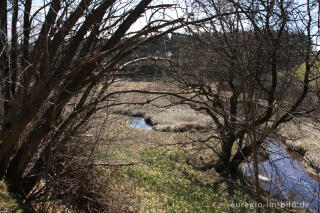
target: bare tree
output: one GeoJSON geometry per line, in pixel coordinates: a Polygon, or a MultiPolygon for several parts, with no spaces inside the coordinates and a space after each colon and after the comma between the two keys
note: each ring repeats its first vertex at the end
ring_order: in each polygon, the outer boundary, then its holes
{"type": "Polygon", "coordinates": [[[5,178],[9,184],[11,191],[26,196],[41,179],[46,171],[45,162],[65,147],[71,136],[79,130],[101,106],[102,102],[112,103],[112,93],[107,94],[109,86],[114,82],[116,74],[121,71],[120,67],[127,57],[143,44],[154,40],[183,26],[183,19],[169,18],[163,11],[174,6],[169,4],[152,4],[152,0],[130,1],[107,0],[101,1],[92,0],[66,1],[55,0],[49,1],[16,0],[11,1],[0,1],[0,59],[1,81],[1,105],[2,111],[1,118],[0,153],[0,179],[5,178]],[[145,17],[146,21],[139,25],[135,26],[136,21],[141,17],[145,17]]]}
{"type": "Polygon", "coordinates": [[[192,17],[205,15],[210,16],[219,15],[216,19],[212,19],[208,22],[186,28],[190,35],[184,35],[180,45],[180,50],[176,54],[176,58],[172,64],[173,69],[174,83],[180,91],[184,91],[190,95],[178,98],[177,102],[189,105],[195,110],[208,114],[212,119],[214,126],[212,133],[208,138],[200,140],[216,154],[219,160],[207,163],[207,168],[214,168],[225,177],[237,177],[239,173],[239,165],[255,151],[263,144],[266,139],[272,137],[281,124],[291,121],[293,117],[306,115],[317,109],[314,90],[312,85],[319,76],[311,70],[318,60],[318,52],[315,50],[318,30],[317,18],[318,2],[308,0],[306,4],[298,1],[280,1],[276,0],[262,1],[200,0],[194,2],[197,6],[192,17]],[[297,76],[303,76],[300,80],[297,76]]]}

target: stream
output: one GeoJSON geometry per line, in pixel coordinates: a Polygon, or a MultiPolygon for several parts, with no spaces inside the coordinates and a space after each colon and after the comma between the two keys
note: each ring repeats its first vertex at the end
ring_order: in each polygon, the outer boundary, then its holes
{"type": "MultiPolygon", "coordinates": [[[[259,183],[262,188],[270,193],[273,197],[282,202],[288,204],[287,206],[304,209],[309,209],[315,211],[319,211],[319,183],[311,176],[306,172],[301,162],[286,151],[287,150],[278,144],[270,142],[266,142],[267,149],[270,153],[268,160],[259,163],[259,183]]],[[[252,164],[243,164],[242,170],[246,176],[251,177],[253,173],[252,164]]]]}
{"type": "MultiPolygon", "coordinates": [[[[259,163],[259,179],[260,185],[264,190],[269,192],[274,198],[278,200],[287,207],[291,207],[304,209],[308,209],[314,211],[318,211],[320,202],[319,186],[319,182],[317,181],[306,172],[301,162],[286,151],[287,150],[278,144],[269,141],[265,144],[270,154],[268,160],[259,163]]],[[[131,127],[151,130],[152,126],[148,125],[143,117],[130,117],[129,123],[131,127]]],[[[252,164],[247,163],[242,166],[243,173],[248,177],[252,177],[253,175],[252,164]]]]}
{"type": "Polygon", "coordinates": [[[148,125],[143,117],[130,117],[129,122],[130,126],[134,128],[138,128],[150,130],[152,129],[152,126],[148,125]]]}

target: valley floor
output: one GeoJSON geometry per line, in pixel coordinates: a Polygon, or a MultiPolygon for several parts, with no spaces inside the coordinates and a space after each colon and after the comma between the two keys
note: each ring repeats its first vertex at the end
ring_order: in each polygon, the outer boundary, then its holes
{"type": "MultiPolygon", "coordinates": [[[[212,160],[213,153],[200,147],[195,147],[194,143],[190,143],[200,136],[198,130],[202,131],[201,135],[205,134],[205,130],[214,127],[208,115],[193,111],[187,106],[170,105],[170,97],[163,97],[147,104],[138,104],[156,96],[141,94],[130,94],[122,95],[120,102],[136,102],[135,106],[122,105],[112,109],[112,123],[105,132],[105,137],[112,138],[108,144],[101,147],[98,157],[105,161],[113,161],[119,164],[128,163],[134,166],[123,166],[105,170],[110,177],[116,177],[113,181],[114,190],[124,199],[125,206],[123,211],[130,212],[255,212],[251,205],[255,203],[250,186],[245,186],[239,182],[232,182],[222,179],[213,169],[205,172],[195,169],[194,165],[203,160],[212,160]],[[136,116],[143,117],[153,125],[153,130],[138,129],[129,126],[130,116],[136,116]],[[241,204],[238,208],[235,204],[241,204]]],[[[152,91],[164,89],[162,84],[150,82],[120,82],[114,85],[114,89],[121,91],[122,90],[138,89],[152,91]]],[[[295,146],[302,146],[307,151],[306,156],[314,156],[313,160],[317,161],[320,145],[320,139],[304,137],[304,143],[289,142],[295,146]]],[[[264,208],[262,212],[288,212],[288,209],[274,208],[264,208]]],[[[265,193],[263,196],[266,203],[278,203],[265,193]]],[[[294,134],[301,134],[294,130],[289,133],[294,134]]],[[[302,210],[291,210],[293,212],[305,212],[302,210]]],[[[101,118],[107,113],[101,111],[101,118]]]]}

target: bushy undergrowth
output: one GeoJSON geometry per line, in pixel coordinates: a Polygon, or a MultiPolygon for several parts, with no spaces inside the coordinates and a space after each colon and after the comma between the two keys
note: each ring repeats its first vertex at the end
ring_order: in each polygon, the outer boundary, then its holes
{"type": "Polygon", "coordinates": [[[61,141],[54,151],[52,151],[50,158],[43,157],[44,164],[46,171],[42,177],[40,183],[28,196],[36,212],[69,212],[102,213],[126,212],[127,208],[123,198],[121,190],[116,189],[112,183],[112,179],[115,178],[114,168],[108,166],[106,161],[104,160],[108,149],[106,144],[113,143],[113,139],[108,138],[104,133],[109,131],[102,124],[100,125],[101,120],[98,119],[91,121],[96,125],[95,128],[87,128],[86,131],[80,131],[62,143],[61,141]],[[106,146],[103,152],[100,149],[106,146]],[[103,134],[98,135],[99,131],[103,134]]]}

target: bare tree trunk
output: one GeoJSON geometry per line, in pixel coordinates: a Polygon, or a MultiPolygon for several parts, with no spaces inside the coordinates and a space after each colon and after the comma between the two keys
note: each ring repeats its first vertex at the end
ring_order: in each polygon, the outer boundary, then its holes
{"type": "MultiPolygon", "coordinates": [[[[1,90],[2,102],[3,102],[2,107],[2,112],[3,118],[4,118],[10,106],[10,94],[10,87],[8,84],[10,74],[9,65],[9,56],[8,49],[9,45],[8,42],[9,42],[8,38],[7,13],[8,8],[7,7],[7,1],[5,0],[0,2],[0,68],[2,91],[1,90]]],[[[2,124],[4,126],[1,128],[6,128],[7,124],[4,120],[2,124]]]]}
{"type": "Polygon", "coordinates": [[[232,165],[230,160],[232,155],[232,147],[234,144],[235,140],[234,140],[231,138],[229,138],[221,143],[221,153],[217,162],[215,166],[215,170],[221,175],[226,178],[237,178],[238,174],[237,167],[235,167],[232,165]]]}
{"type": "Polygon", "coordinates": [[[11,89],[10,87],[12,97],[14,97],[15,96],[16,84],[18,70],[18,66],[17,62],[18,58],[18,40],[17,30],[18,12],[18,0],[15,0],[12,2],[13,6],[12,22],[11,37],[12,35],[11,42],[11,66],[10,64],[11,70],[11,89]]]}

